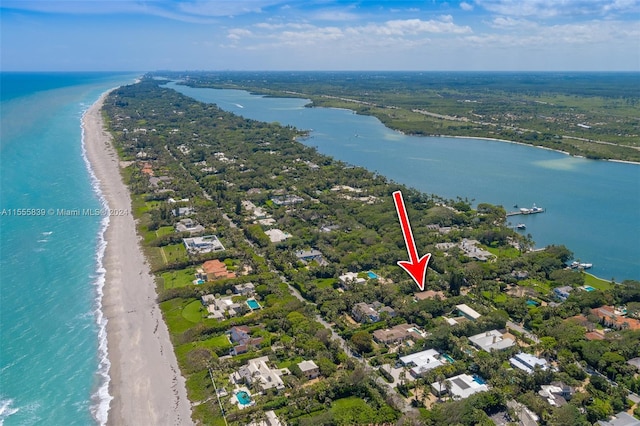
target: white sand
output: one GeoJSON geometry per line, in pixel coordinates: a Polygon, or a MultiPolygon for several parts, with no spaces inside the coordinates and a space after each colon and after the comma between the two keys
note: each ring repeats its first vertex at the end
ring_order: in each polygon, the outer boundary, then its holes
{"type": "Polygon", "coordinates": [[[130,212],[131,200],[128,190],[122,182],[117,155],[111,144],[111,136],[104,130],[101,109],[105,94],[86,112],[83,122],[87,155],[110,209],[125,210],[127,215],[111,215],[106,235],[107,245],[104,261],[106,272],[106,282],[104,287],[103,308],[107,321],[108,356],[111,363],[109,392],[113,397],[108,416],[108,425],[191,425],[191,407],[186,394],[185,381],[180,372],[166,325],[156,300],[155,282],[140,247],[133,217],[130,212]]]}

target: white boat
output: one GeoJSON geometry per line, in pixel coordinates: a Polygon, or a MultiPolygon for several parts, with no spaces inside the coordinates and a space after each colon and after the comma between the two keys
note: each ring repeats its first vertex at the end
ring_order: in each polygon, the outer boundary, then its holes
{"type": "Polygon", "coordinates": [[[523,223],[519,223],[521,224],[517,224],[516,228],[522,230],[526,229],[526,225],[523,223]]]}

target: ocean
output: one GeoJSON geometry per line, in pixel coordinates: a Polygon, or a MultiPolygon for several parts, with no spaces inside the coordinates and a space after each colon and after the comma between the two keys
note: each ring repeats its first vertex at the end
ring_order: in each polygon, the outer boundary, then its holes
{"type": "Polygon", "coordinates": [[[86,209],[99,209],[103,201],[84,155],[81,124],[82,114],[105,90],[133,82],[139,75],[116,73],[4,73],[0,74],[0,359],[0,425],[85,425],[105,423],[109,404],[106,347],[105,322],[100,309],[104,271],[101,266],[105,243],[102,237],[108,218],[87,214],[86,209]]]}
{"type": "Polygon", "coordinates": [[[277,98],[254,95],[246,91],[192,88],[169,82],[168,86],[200,101],[214,103],[223,109],[248,118],[268,122],[277,122],[310,131],[310,135],[301,142],[346,163],[363,167],[421,191],[451,199],[466,198],[474,204],[485,202],[504,206],[507,211],[536,206],[546,209],[544,214],[508,217],[512,227],[522,222],[538,247],[550,245],[564,245],[572,251],[576,260],[594,265],[588,272],[607,280],[640,279],[640,224],[637,219],[640,208],[640,165],[591,160],[524,145],[470,138],[425,137],[405,135],[387,128],[377,118],[355,114],[349,110],[326,108],[306,108],[307,100],[295,98],[277,98]]]}

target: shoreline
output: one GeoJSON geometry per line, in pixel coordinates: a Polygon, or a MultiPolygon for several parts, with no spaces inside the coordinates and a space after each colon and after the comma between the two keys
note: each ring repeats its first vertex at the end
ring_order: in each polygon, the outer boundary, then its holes
{"type": "Polygon", "coordinates": [[[118,156],[111,143],[111,136],[104,130],[101,109],[109,90],[86,111],[82,118],[83,140],[90,171],[97,181],[99,189],[98,193],[111,210],[126,214],[109,216],[103,236],[107,246],[101,263],[104,271],[104,284],[102,290],[102,321],[106,321],[106,338],[107,372],[108,394],[111,399],[107,412],[106,425],[140,425],[144,424],[181,425],[193,424],[191,418],[191,407],[186,393],[185,380],[180,371],[167,328],[158,305],[155,281],[142,251],[131,211],[131,198],[128,189],[122,181],[118,156]]]}

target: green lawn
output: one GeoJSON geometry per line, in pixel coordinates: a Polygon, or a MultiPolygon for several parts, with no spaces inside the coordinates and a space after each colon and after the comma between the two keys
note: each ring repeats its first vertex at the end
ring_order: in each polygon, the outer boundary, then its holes
{"type": "Polygon", "coordinates": [[[164,252],[164,256],[168,264],[176,262],[182,262],[188,260],[188,257],[186,249],[182,243],[171,245],[160,248],[164,252]]]}
{"type": "Polygon", "coordinates": [[[162,226],[164,227],[160,227],[156,232],[155,230],[157,238],[167,235],[172,234],[175,232],[174,227],[170,226],[162,226]]]}
{"type": "MultiPolygon", "coordinates": [[[[180,334],[193,327],[194,323],[183,316],[183,311],[188,304],[192,303],[194,299],[175,298],[170,300],[160,303],[160,307],[164,314],[168,328],[171,334],[180,334]]],[[[197,299],[196,302],[200,303],[197,299]]]]}
{"type": "Polygon", "coordinates": [[[516,258],[520,256],[520,251],[514,247],[504,248],[497,248],[486,246],[482,247],[499,258],[510,258],[508,259],[516,258]]]}
{"type": "Polygon", "coordinates": [[[192,323],[197,323],[201,322],[206,313],[202,304],[199,300],[194,300],[194,301],[185,306],[182,312],[182,316],[189,321],[194,322],[192,323]]]}
{"type": "Polygon", "coordinates": [[[596,277],[588,273],[584,273],[584,279],[585,277],[584,285],[589,286],[601,290],[607,290],[613,287],[613,284],[609,281],[596,277]]]}
{"type": "Polygon", "coordinates": [[[333,288],[333,286],[336,281],[334,278],[328,278],[324,279],[318,279],[314,280],[315,285],[320,289],[325,288],[333,288]]]}
{"type": "Polygon", "coordinates": [[[193,281],[195,278],[195,268],[188,268],[181,270],[175,270],[163,273],[161,276],[164,282],[164,289],[184,287],[186,286],[193,285],[193,281]]]}

